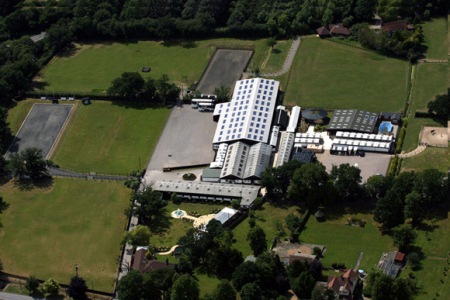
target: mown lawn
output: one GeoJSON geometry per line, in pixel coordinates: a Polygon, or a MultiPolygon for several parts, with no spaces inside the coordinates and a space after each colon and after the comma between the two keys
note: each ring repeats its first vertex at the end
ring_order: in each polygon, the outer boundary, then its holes
{"type": "Polygon", "coordinates": [[[371,52],[311,36],[303,38],[291,69],[287,84],[284,103],[288,105],[299,105],[303,107],[316,107],[328,109],[363,109],[376,112],[385,111],[402,111],[407,95],[407,85],[409,78],[409,67],[407,62],[382,56],[378,54],[371,52]]]}
{"type": "Polygon", "coordinates": [[[127,174],[133,170],[141,169],[145,167],[158,140],[171,110],[166,108],[140,107],[128,106],[106,101],[95,101],[89,106],[79,105],[71,122],[64,133],[52,159],[56,163],[61,167],[82,172],[89,172],[127,174]]]}
{"type": "Polygon", "coordinates": [[[419,172],[431,168],[435,168],[443,172],[447,172],[449,167],[448,160],[448,148],[435,148],[429,147],[421,153],[412,157],[402,159],[401,171],[414,171],[419,172]]]}
{"type": "Polygon", "coordinates": [[[419,234],[415,245],[421,247],[426,258],[422,262],[422,266],[420,270],[416,271],[412,271],[411,267],[408,265],[406,270],[401,274],[402,278],[408,276],[410,272],[414,272],[418,280],[418,284],[422,289],[417,298],[418,300],[441,299],[450,299],[450,282],[447,270],[450,268],[450,245],[448,242],[450,238],[450,215],[447,210],[445,219],[434,222],[427,222],[429,228],[417,231],[419,234]]]}
{"type": "Polygon", "coordinates": [[[0,229],[0,252],[5,272],[26,276],[32,275],[43,280],[52,277],[62,283],[68,284],[75,271],[74,265],[79,264],[79,273],[86,281],[90,288],[104,291],[112,292],[114,281],[116,276],[120,251],[120,243],[126,224],[126,219],[123,212],[129,201],[130,191],[120,182],[107,182],[65,179],[54,179],[52,187],[37,188],[27,191],[21,190],[11,182],[0,187],[0,193],[6,202],[10,204],[9,208],[4,211],[1,217],[4,228],[0,229]]]}
{"type": "Polygon", "coordinates": [[[373,219],[373,215],[369,213],[353,213],[345,212],[339,213],[335,208],[323,210],[327,219],[325,222],[318,222],[314,216],[311,217],[306,225],[306,229],[300,234],[300,240],[305,243],[324,245],[326,248],[326,252],[322,261],[325,266],[331,266],[332,263],[344,263],[347,268],[354,268],[360,253],[365,252],[359,268],[361,269],[368,270],[375,267],[383,252],[392,251],[393,247],[392,239],[386,235],[382,235],[373,219]],[[366,220],[367,222],[364,228],[346,225],[346,222],[349,217],[366,220]]]}
{"type": "Polygon", "coordinates": [[[429,101],[434,100],[437,95],[445,93],[447,89],[446,80],[447,82],[447,66],[444,64],[419,64],[416,70],[416,76],[413,89],[411,111],[408,121],[408,126],[404,142],[403,149],[405,152],[409,152],[417,147],[420,130],[422,125],[426,125],[442,127],[442,125],[431,119],[421,118],[414,118],[415,111],[427,111],[427,105],[429,101]]]}
{"type": "Polygon", "coordinates": [[[447,59],[448,50],[446,37],[447,35],[447,19],[442,17],[443,18],[436,18],[426,23],[422,24],[425,37],[425,44],[428,48],[425,54],[427,58],[432,59],[447,59]]]}
{"type": "Polygon", "coordinates": [[[269,49],[269,55],[270,55],[265,65],[265,66],[262,67],[261,72],[266,73],[270,73],[279,71],[282,68],[293,41],[294,40],[279,40],[276,45],[275,45],[271,51],[269,49]]]}
{"type": "Polygon", "coordinates": [[[198,41],[174,42],[141,41],[125,43],[83,44],[77,45],[74,51],[57,56],[40,72],[40,76],[37,80],[41,82],[44,90],[50,93],[55,91],[76,92],[84,92],[100,94],[104,94],[112,81],[124,72],[139,72],[145,78],[158,78],[163,74],[167,74],[172,82],[191,84],[199,80],[203,70],[206,66],[216,47],[226,46],[237,47],[242,46],[247,47],[252,46],[255,50],[254,58],[260,58],[259,52],[264,51],[266,47],[264,39],[258,40],[249,40],[227,39],[223,38],[198,41]],[[141,73],[142,67],[151,67],[151,73],[141,73]]]}
{"type": "MultiPolygon", "coordinates": [[[[289,236],[289,232],[286,227],[284,220],[286,216],[290,213],[301,215],[298,211],[298,208],[294,206],[286,207],[280,207],[265,203],[262,208],[254,212],[256,219],[256,225],[261,227],[265,232],[267,240],[267,248],[268,250],[275,237],[279,237],[283,240],[289,236]]],[[[235,228],[233,230],[235,241],[234,247],[243,253],[244,259],[247,256],[252,254],[249,244],[246,238],[250,228],[248,217],[235,228]]]]}

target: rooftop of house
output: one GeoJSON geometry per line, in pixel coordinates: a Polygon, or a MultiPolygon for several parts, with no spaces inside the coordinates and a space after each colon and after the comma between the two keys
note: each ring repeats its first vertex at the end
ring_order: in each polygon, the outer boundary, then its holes
{"type": "Polygon", "coordinates": [[[147,259],[145,255],[148,249],[147,247],[138,247],[134,255],[133,262],[131,268],[138,271],[143,272],[150,272],[157,269],[166,268],[174,268],[176,264],[174,264],[167,262],[152,260],[147,259]]]}
{"type": "Polygon", "coordinates": [[[410,30],[414,29],[414,26],[406,21],[407,20],[396,20],[398,21],[387,22],[382,24],[382,31],[385,32],[390,32],[404,30],[410,30]]]}

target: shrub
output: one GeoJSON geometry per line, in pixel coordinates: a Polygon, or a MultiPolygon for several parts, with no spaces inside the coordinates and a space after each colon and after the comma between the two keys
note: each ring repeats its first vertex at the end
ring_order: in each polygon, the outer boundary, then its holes
{"type": "Polygon", "coordinates": [[[401,128],[397,142],[396,149],[396,153],[400,153],[402,149],[404,139],[406,132],[406,124],[401,128]]]}
{"type": "Polygon", "coordinates": [[[182,202],[182,198],[177,196],[177,194],[176,193],[172,193],[171,196],[171,200],[173,203],[174,204],[180,204],[182,202]]]}
{"type": "Polygon", "coordinates": [[[398,167],[399,159],[399,158],[396,154],[392,159],[389,167],[389,171],[388,174],[394,176],[396,175],[398,167]]]}
{"type": "Polygon", "coordinates": [[[239,209],[240,207],[240,200],[234,199],[233,201],[232,199],[231,205],[233,209],[239,209]]]}
{"type": "Polygon", "coordinates": [[[260,209],[262,206],[264,202],[262,198],[258,197],[254,200],[254,201],[251,207],[251,209],[256,210],[260,209]]]}
{"type": "Polygon", "coordinates": [[[256,221],[254,217],[250,217],[249,220],[249,224],[251,229],[252,228],[256,225],[256,221]]]}

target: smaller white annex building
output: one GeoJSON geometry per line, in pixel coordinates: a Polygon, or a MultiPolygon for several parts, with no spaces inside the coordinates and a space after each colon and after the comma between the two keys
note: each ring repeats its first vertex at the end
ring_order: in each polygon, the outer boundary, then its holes
{"type": "Polygon", "coordinates": [[[223,225],[228,221],[234,217],[238,211],[234,209],[227,207],[225,207],[218,213],[214,216],[214,219],[218,221],[223,225]]]}

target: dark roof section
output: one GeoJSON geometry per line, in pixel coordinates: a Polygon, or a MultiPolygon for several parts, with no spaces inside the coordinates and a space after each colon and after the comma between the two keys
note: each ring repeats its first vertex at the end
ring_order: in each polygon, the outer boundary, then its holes
{"type": "Polygon", "coordinates": [[[410,24],[405,20],[397,20],[399,21],[395,21],[384,23],[382,25],[382,31],[385,32],[391,32],[403,30],[413,30],[414,28],[415,27],[411,24],[410,24]]]}
{"type": "Polygon", "coordinates": [[[349,29],[344,26],[343,23],[339,23],[337,24],[330,24],[329,27],[329,31],[333,36],[337,35],[348,36],[351,34],[349,29]]]}
{"type": "Polygon", "coordinates": [[[132,265],[132,269],[142,272],[150,272],[157,269],[166,268],[174,268],[175,264],[169,263],[153,260],[148,260],[145,256],[147,249],[143,248],[141,248],[135,252],[133,261],[132,265]]]}
{"type": "Polygon", "coordinates": [[[329,30],[325,27],[321,27],[316,30],[320,38],[321,37],[330,37],[331,35],[329,30]]]}
{"type": "Polygon", "coordinates": [[[302,117],[307,120],[317,120],[325,118],[327,115],[327,111],[322,109],[317,108],[315,109],[306,109],[302,111],[302,117]]]}
{"type": "Polygon", "coordinates": [[[301,150],[293,154],[292,159],[292,160],[296,160],[302,163],[311,163],[316,161],[316,157],[314,152],[310,150],[301,150]]]}
{"type": "Polygon", "coordinates": [[[332,118],[331,119],[327,130],[332,131],[352,131],[368,133],[373,133],[378,117],[377,113],[360,110],[335,110],[332,118]]]}
{"type": "Polygon", "coordinates": [[[393,119],[400,120],[401,118],[401,114],[397,112],[396,113],[392,112],[381,112],[380,116],[382,119],[389,120],[395,120],[393,119]]]}
{"type": "Polygon", "coordinates": [[[286,110],[281,109],[277,109],[276,112],[275,116],[275,120],[274,125],[280,126],[284,128],[285,129],[288,125],[289,121],[289,117],[286,110]]]}

